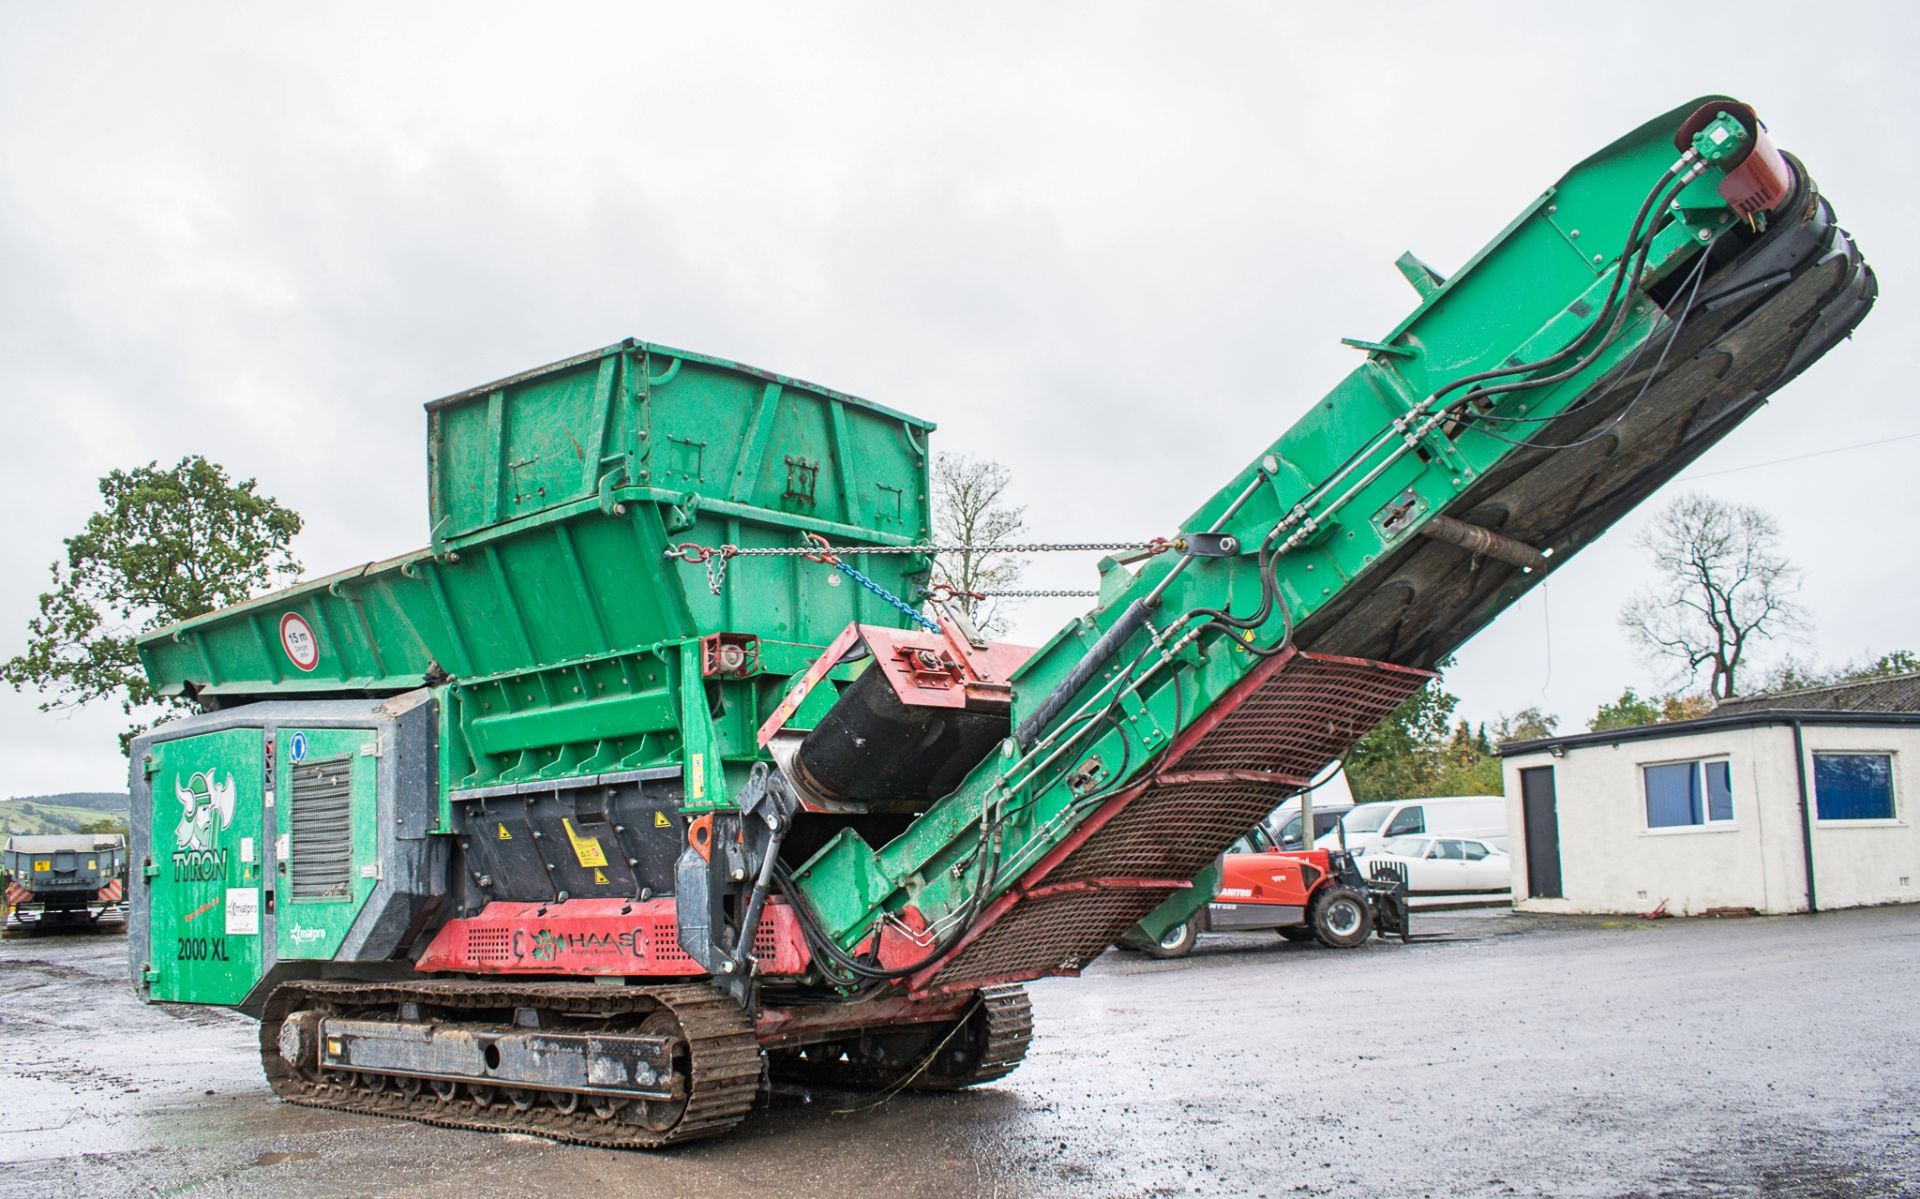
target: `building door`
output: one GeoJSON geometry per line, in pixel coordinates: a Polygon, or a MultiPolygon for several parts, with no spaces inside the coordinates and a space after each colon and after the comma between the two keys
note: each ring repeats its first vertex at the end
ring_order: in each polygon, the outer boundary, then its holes
{"type": "Polygon", "coordinates": [[[1538,898],[1562,898],[1562,882],[1554,774],[1551,766],[1521,769],[1520,774],[1523,804],[1524,840],[1527,858],[1527,895],[1538,898]]]}

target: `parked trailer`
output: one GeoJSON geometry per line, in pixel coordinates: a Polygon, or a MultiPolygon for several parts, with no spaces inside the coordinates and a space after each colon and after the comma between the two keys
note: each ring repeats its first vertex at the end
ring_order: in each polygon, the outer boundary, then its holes
{"type": "Polygon", "coordinates": [[[106,927],[126,931],[125,890],[128,864],[126,838],[119,834],[77,834],[73,835],[22,835],[9,837],[0,864],[8,912],[5,928],[10,932],[106,927]]]}
{"type": "Polygon", "coordinates": [[[791,378],[633,340],[429,404],[430,546],[142,636],[138,651],[159,695],[197,697],[205,713],[151,731],[133,744],[134,983],[146,1000],[230,1005],[260,1016],[263,1066],[275,1092],[292,1102],[619,1147],[656,1147],[719,1134],[745,1117],[764,1074],[850,1086],[954,1089],[1002,1077],[1020,1063],[1032,1031],[1022,980],[1076,972],[1153,909],[1208,900],[1189,880],[1427,681],[1435,664],[1699,455],[1855,327],[1874,301],[1875,281],[1800,164],[1776,151],[1751,108],[1712,96],[1660,117],[1578,164],[1451,279],[1403,257],[1420,305],[1329,394],[1277,440],[1248,439],[1249,464],[1178,526],[1125,532],[1101,566],[1100,601],[1037,651],[984,639],[955,605],[918,603],[931,565],[927,421],[791,378]]]}

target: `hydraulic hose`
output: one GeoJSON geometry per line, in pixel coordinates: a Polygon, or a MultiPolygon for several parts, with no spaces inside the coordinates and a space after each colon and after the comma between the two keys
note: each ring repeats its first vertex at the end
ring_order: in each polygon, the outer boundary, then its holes
{"type": "Polygon", "coordinates": [[[1143,600],[1134,600],[1074,666],[1069,673],[1022,722],[1014,734],[1021,751],[1029,750],[1044,729],[1069,701],[1114,657],[1126,640],[1143,626],[1149,614],[1149,608],[1143,600]]]}

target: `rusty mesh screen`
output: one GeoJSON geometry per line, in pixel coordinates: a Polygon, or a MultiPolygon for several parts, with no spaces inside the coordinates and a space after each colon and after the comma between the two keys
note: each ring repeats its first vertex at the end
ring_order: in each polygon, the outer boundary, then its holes
{"type": "MultiPolygon", "coordinates": [[[[1114,799],[1106,821],[1044,873],[1033,871],[1021,881],[1025,887],[1116,878],[1192,878],[1278,804],[1293,789],[1285,780],[1191,780],[1200,771],[1252,770],[1309,778],[1348,748],[1429,679],[1428,673],[1372,662],[1298,654],[1273,668],[1251,688],[1221,701],[1232,706],[1211,725],[1179,742],[1164,772],[1170,780],[1114,799]]],[[[939,971],[934,989],[956,989],[989,981],[1081,968],[1172,893],[1157,889],[1077,892],[1021,898],[939,971]]]]}
{"type": "Polygon", "coordinates": [[[1176,760],[1180,771],[1256,769],[1310,778],[1346,750],[1429,679],[1429,673],[1370,661],[1299,654],[1280,667],[1176,760]]]}

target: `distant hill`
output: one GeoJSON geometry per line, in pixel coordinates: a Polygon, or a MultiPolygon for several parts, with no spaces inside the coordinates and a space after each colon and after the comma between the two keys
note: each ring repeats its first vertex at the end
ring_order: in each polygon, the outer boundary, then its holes
{"type": "Polygon", "coordinates": [[[82,792],[11,798],[0,802],[0,834],[42,835],[78,832],[82,826],[106,819],[117,820],[124,825],[128,816],[129,796],[125,793],[104,793],[82,792]]]}
{"type": "Polygon", "coordinates": [[[16,796],[6,802],[19,802],[88,809],[110,814],[124,815],[128,810],[130,798],[126,792],[76,792],[23,797],[16,796]]]}

